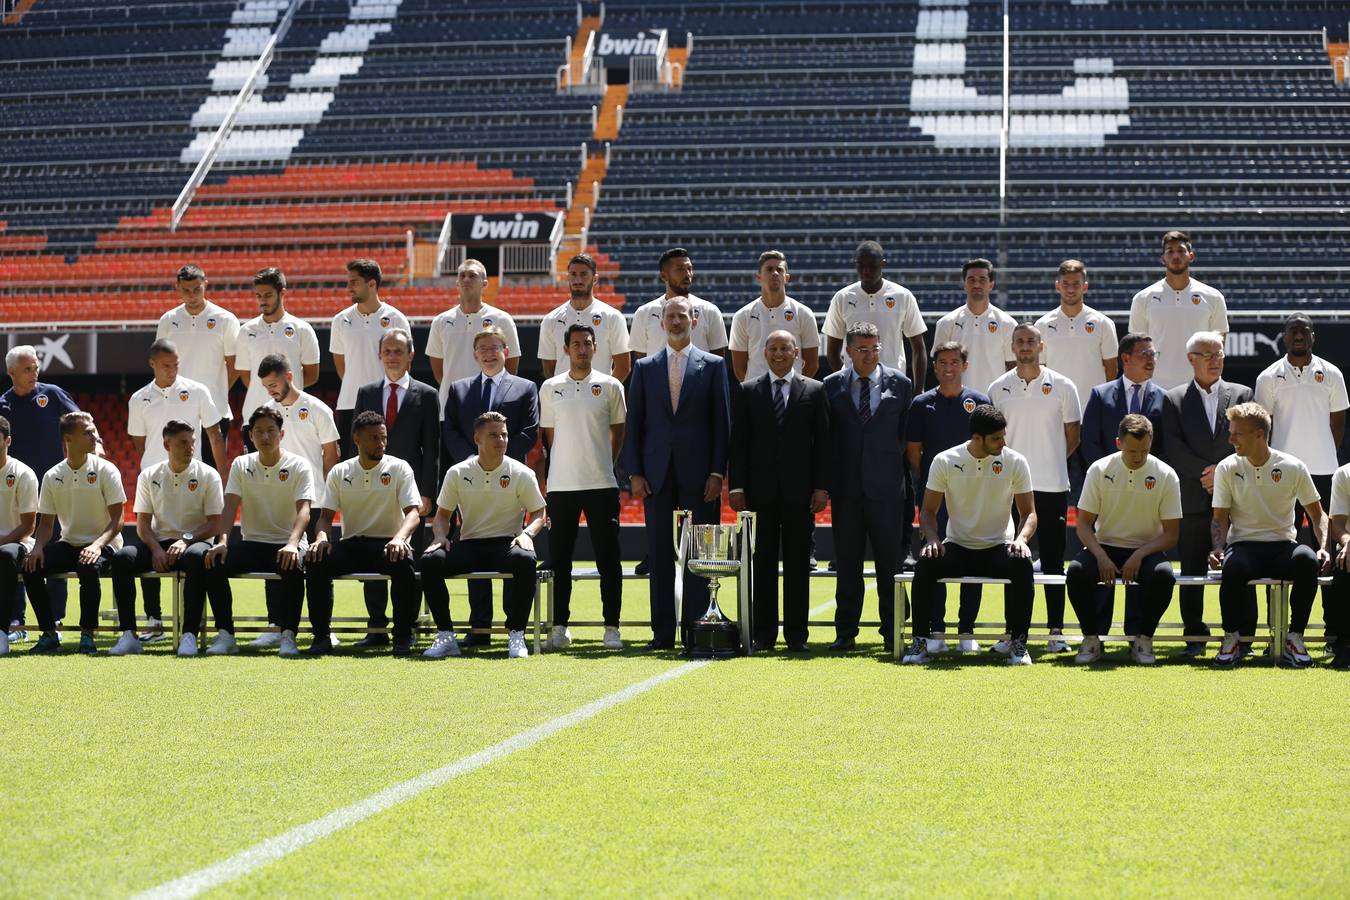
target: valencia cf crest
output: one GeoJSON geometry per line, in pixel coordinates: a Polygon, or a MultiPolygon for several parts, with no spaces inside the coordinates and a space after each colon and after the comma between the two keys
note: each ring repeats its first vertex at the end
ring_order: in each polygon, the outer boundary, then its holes
{"type": "Polygon", "coordinates": [[[195,478],[191,478],[187,483],[187,487],[189,492],[194,492],[198,489],[199,485],[199,480],[195,478]]]}
{"type": "Polygon", "coordinates": [[[98,472],[91,470],[86,473],[86,480],[88,484],[93,485],[98,484],[98,472]]]}
{"type": "Polygon", "coordinates": [[[501,488],[506,489],[510,484],[512,478],[508,475],[502,475],[499,479],[499,484],[501,488]]]}
{"type": "Polygon", "coordinates": [[[999,328],[998,322],[994,320],[990,320],[987,324],[987,328],[988,332],[992,334],[998,332],[999,328]]]}
{"type": "Polygon", "coordinates": [[[1202,302],[1202,298],[1200,294],[1196,293],[1191,295],[1191,301],[1193,305],[1198,305],[1202,302]]]}
{"type": "Polygon", "coordinates": [[[976,404],[973,398],[966,398],[963,402],[963,410],[968,413],[973,413],[976,406],[976,404]]]}
{"type": "Polygon", "coordinates": [[[16,484],[16,479],[15,474],[11,473],[6,475],[5,482],[6,487],[12,488],[16,484]]]}
{"type": "Polygon", "coordinates": [[[896,302],[895,298],[889,296],[884,299],[885,306],[889,309],[894,309],[896,302]]]}
{"type": "Polygon", "coordinates": [[[217,323],[217,319],[214,317],[209,317],[206,321],[206,327],[208,331],[212,330],[216,327],[217,323]]]}
{"type": "Polygon", "coordinates": [[[491,317],[482,318],[481,327],[485,328],[492,327],[493,321],[491,317]]]}
{"type": "Polygon", "coordinates": [[[1048,381],[1042,383],[1041,387],[1041,391],[1044,396],[1049,396],[1053,389],[1053,384],[1048,381]]]}
{"type": "Polygon", "coordinates": [[[1003,464],[1001,460],[994,460],[991,465],[991,470],[994,475],[1000,475],[1003,469],[1003,464]]]}
{"type": "Polygon", "coordinates": [[[786,310],[784,313],[784,321],[789,322],[794,321],[795,315],[794,311],[790,310],[786,310]]]}
{"type": "Polygon", "coordinates": [[[45,393],[37,397],[35,402],[39,408],[45,408],[48,404],[49,400],[45,393]]]}
{"type": "Polygon", "coordinates": [[[1096,325],[1094,321],[1089,321],[1085,324],[1084,329],[1087,334],[1091,334],[1096,330],[1096,325]]]}
{"type": "Polygon", "coordinates": [[[1146,490],[1153,490],[1157,481],[1155,476],[1150,475],[1145,478],[1144,483],[1146,490]]]}
{"type": "Polygon", "coordinates": [[[1271,469],[1270,478],[1273,483],[1279,483],[1282,478],[1282,470],[1278,467],[1271,469]]]}
{"type": "Polygon", "coordinates": [[[297,413],[297,417],[299,421],[305,421],[309,416],[310,412],[307,407],[301,407],[297,413]]]}
{"type": "Polygon", "coordinates": [[[590,389],[593,396],[597,397],[601,396],[603,390],[601,385],[597,384],[593,384],[590,389]]]}
{"type": "Polygon", "coordinates": [[[185,389],[181,389],[178,393],[178,397],[181,402],[187,402],[190,396],[189,391],[185,389]]]}
{"type": "Polygon", "coordinates": [[[383,472],[385,473],[381,473],[379,480],[382,486],[387,486],[391,483],[392,479],[391,474],[387,472],[383,472]]]}
{"type": "Polygon", "coordinates": [[[289,470],[286,468],[282,468],[278,474],[278,480],[283,483],[289,480],[290,474],[289,470]]]}
{"type": "Polygon", "coordinates": [[[293,325],[288,324],[283,328],[283,333],[286,338],[292,338],[295,336],[296,330],[293,325]]]}
{"type": "Polygon", "coordinates": [[[1317,383],[1323,383],[1325,379],[1325,374],[1323,370],[1319,370],[1314,373],[1314,378],[1317,383]]]}
{"type": "Polygon", "coordinates": [[[591,322],[592,326],[597,327],[601,326],[602,320],[602,315],[598,313],[593,313],[591,317],[591,322]]]}
{"type": "Polygon", "coordinates": [[[380,324],[382,328],[388,328],[391,323],[391,318],[387,315],[385,315],[380,318],[380,324]]]}

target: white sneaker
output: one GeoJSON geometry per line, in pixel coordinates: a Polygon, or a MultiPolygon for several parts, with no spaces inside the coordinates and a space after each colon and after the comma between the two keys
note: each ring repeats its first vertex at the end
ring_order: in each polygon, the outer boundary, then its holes
{"type": "Polygon", "coordinates": [[[137,635],[138,640],[143,643],[155,643],[167,640],[162,625],[162,620],[155,618],[148,618],[146,621],[146,627],[144,631],[137,635]]]}
{"type": "Polygon", "coordinates": [[[1134,638],[1131,653],[1132,657],[1137,664],[1144,665],[1154,665],[1156,661],[1156,656],[1153,649],[1153,640],[1151,636],[1139,635],[1134,638]]]}
{"type": "Polygon", "coordinates": [[[342,641],[335,632],[330,632],[329,636],[330,642],[332,647],[335,648],[341,645],[342,641]]]}
{"type": "Polygon", "coordinates": [[[619,650],[623,649],[624,645],[620,635],[620,631],[618,627],[612,626],[606,626],[604,632],[603,644],[606,649],[619,650]]]}
{"type": "Polygon", "coordinates": [[[1060,630],[1055,630],[1051,632],[1051,637],[1047,643],[1046,649],[1048,653],[1064,653],[1070,650],[1068,643],[1064,639],[1060,630]]]}
{"type": "Polygon", "coordinates": [[[926,640],[926,648],[928,656],[935,655],[947,652],[948,648],[947,642],[942,639],[934,639],[930,638],[926,640]]]}
{"type": "Polygon", "coordinates": [[[299,653],[294,632],[286,630],[279,633],[279,655],[283,657],[298,657],[299,653]]]}
{"type": "Polygon", "coordinates": [[[1024,641],[1020,640],[1010,640],[1009,656],[1007,663],[1010,665],[1032,665],[1033,661],[1031,657],[1024,641]]]}
{"type": "Polygon", "coordinates": [[[980,643],[972,639],[963,639],[958,644],[958,652],[963,654],[968,653],[979,653],[981,649],[980,643]]]}
{"type": "Polygon", "coordinates": [[[1220,667],[1230,667],[1235,666],[1240,656],[1241,643],[1239,634],[1235,632],[1225,632],[1219,652],[1216,656],[1214,664],[1220,667]]]}
{"type": "Polygon", "coordinates": [[[1084,636],[1079,651],[1074,660],[1075,664],[1082,665],[1090,664],[1101,660],[1104,655],[1103,644],[1098,636],[1084,636]]]}
{"type": "Polygon", "coordinates": [[[138,654],[144,651],[136,634],[133,630],[126,630],[108,653],[112,656],[121,656],[131,654],[138,654]]]}
{"type": "Polygon", "coordinates": [[[548,641],[549,647],[557,650],[565,649],[571,645],[572,641],[570,630],[567,626],[556,625],[552,627],[548,641]]]}
{"type": "Polygon", "coordinates": [[[452,631],[439,631],[430,647],[424,651],[423,657],[433,659],[440,659],[448,656],[459,657],[461,653],[459,645],[452,631]]]}
{"type": "Polygon", "coordinates": [[[0,655],[8,654],[10,650],[10,644],[8,636],[8,632],[0,631],[0,655]]]}
{"type": "Polygon", "coordinates": [[[1303,668],[1311,666],[1313,662],[1307,651],[1302,635],[1295,632],[1290,632],[1286,635],[1286,639],[1282,655],[1282,662],[1294,668],[1303,668]]]}
{"type": "Polygon", "coordinates": [[[198,642],[195,634],[190,632],[182,634],[176,653],[179,657],[195,657],[198,652],[198,642]]]}
{"type": "Polygon", "coordinates": [[[279,631],[267,631],[260,635],[249,643],[249,646],[255,648],[271,648],[279,646],[281,641],[281,635],[279,631]]]}
{"type": "Polygon", "coordinates": [[[530,656],[526,645],[523,631],[510,631],[508,634],[508,640],[509,658],[522,658],[530,656]]]}
{"type": "Polygon", "coordinates": [[[239,649],[236,639],[231,633],[224,631],[220,631],[211,645],[206,651],[208,655],[230,655],[238,653],[239,649]]]}
{"type": "Polygon", "coordinates": [[[1011,649],[1011,643],[1007,640],[1000,640],[993,645],[992,650],[993,652],[1005,655],[1010,653],[1011,649]]]}

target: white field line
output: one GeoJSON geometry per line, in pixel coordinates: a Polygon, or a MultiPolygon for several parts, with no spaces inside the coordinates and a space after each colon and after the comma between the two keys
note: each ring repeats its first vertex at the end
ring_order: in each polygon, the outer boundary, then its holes
{"type": "Polygon", "coordinates": [[[583,723],[605,711],[706,665],[711,660],[698,660],[689,662],[610,694],[565,714],[506,739],[495,745],[390,787],[345,807],[256,844],[231,857],[148,890],[137,896],[144,898],[189,898],[249,874],[328,836],[455,779],[536,744],[561,731],[583,723]]]}

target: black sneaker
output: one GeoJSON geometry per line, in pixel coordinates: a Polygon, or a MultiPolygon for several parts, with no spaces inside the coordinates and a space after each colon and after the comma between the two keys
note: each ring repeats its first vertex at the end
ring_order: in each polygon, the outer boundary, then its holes
{"type": "Polygon", "coordinates": [[[367,634],[367,636],[357,641],[352,645],[355,650],[363,650],[375,648],[381,648],[389,645],[390,641],[389,637],[385,634],[367,634]]]}
{"type": "Polygon", "coordinates": [[[310,656],[319,656],[331,654],[335,650],[331,640],[327,635],[315,637],[307,651],[310,656]]]}
{"type": "Polygon", "coordinates": [[[1331,668],[1338,670],[1350,670],[1350,642],[1339,642],[1332,647],[1333,659],[1331,663],[1331,668]]]}

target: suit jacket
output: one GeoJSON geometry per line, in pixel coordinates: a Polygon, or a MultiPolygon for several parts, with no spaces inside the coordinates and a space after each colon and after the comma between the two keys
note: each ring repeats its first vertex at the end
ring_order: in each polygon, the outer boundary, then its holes
{"type": "MultiPolygon", "coordinates": [[[[539,416],[538,393],[533,382],[503,371],[502,382],[492,398],[492,409],[506,416],[509,437],[506,455],[522,463],[537,441],[539,416]]],[[[482,406],[482,373],[453,382],[447,396],[443,426],[443,439],[450,467],[478,453],[473,440],[473,422],[484,410],[482,406]]]]}
{"type": "Polygon", "coordinates": [[[832,501],[867,499],[889,501],[903,506],[906,493],[907,466],[904,457],[906,422],[913,393],[911,380],[900,371],[880,365],[875,373],[880,383],[881,397],[865,427],[851,396],[852,369],[844,369],[827,377],[824,384],[829,402],[832,433],[832,473],[830,491],[832,501]]]}
{"type": "MultiPolygon", "coordinates": [[[[1121,419],[1128,414],[1128,394],[1123,376],[1113,381],[1098,385],[1092,389],[1084,409],[1082,423],[1081,446],[1088,464],[1117,451],[1115,443],[1121,419]]],[[[1150,380],[1141,396],[1140,413],[1149,419],[1154,429],[1153,453],[1161,455],[1165,441],[1162,428],[1164,391],[1150,380]]]]}
{"type": "Polygon", "coordinates": [[[621,469],[629,476],[644,476],[653,492],[660,491],[671,473],[684,485],[702,485],[710,474],[724,474],[727,464],[730,424],[729,393],[725,359],[692,346],[681,386],[679,409],[672,409],[668,377],[667,347],[636,362],[629,384],[626,435],[620,458],[621,469]]]}
{"type": "Polygon", "coordinates": [[[1228,441],[1229,427],[1226,410],[1233,406],[1251,400],[1253,395],[1252,388],[1219,379],[1214,388],[1218,395],[1217,415],[1212,432],[1207,422],[1203,399],[1193,381],[1175,387],[1165,394],[1163,430],[1165,434],[1165,452],[1160,456],[1176,470],[1181,482],[1183,514],[1208,513],[1212,507],[1212,497],[1201,485],[1199,479],[1204,469],[1219,462],[1234,452],[1228,441]]]}
{"type": "Polygon", "coordinates": [[[828,490],[830,425],[828,400],[822,383],[799,375],[790,380],[785,416],[781,426],[777,420],[772,385],[775,376],[768,373],[743,383],[733,399],[729,488],[745,490],[748,509],[755,509],[780,504],[790,509],[797,505],[805,515],[812,490],[828,490]]]}
{"type": "MultiPolygon", "coordinates": [[[[439,489],[440,410],[438,389],[412,378],[409,387],[401,402],[393,427],[387,427],[388,434],[387,453],[408,463],[415,475],[419,494],[435,500],[439,489]]],[[[352,417],[363,411],[385,412],[385,398],[384,379],[359,387],[352,417]]]]}

